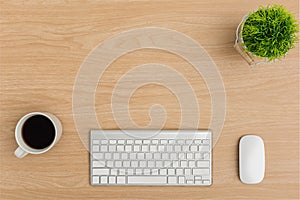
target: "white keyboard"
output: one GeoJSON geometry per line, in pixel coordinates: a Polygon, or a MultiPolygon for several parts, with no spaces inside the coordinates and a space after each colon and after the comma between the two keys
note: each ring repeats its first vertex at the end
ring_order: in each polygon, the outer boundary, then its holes
{"type": "Polygon", "coordinates": [[[208,186],[212,184],[212,174],[211,170],[212,152],[212,146],[211,142],[212,134],[209,130],[119,130],[92,130],[90,133],[90,179],[91,185],[159,185],[163,186],[174,185],[187,185],[208,186]]]}

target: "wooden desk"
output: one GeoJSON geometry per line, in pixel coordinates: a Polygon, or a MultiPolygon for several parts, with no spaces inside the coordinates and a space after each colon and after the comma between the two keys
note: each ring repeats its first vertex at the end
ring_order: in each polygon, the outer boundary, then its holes
{"type": "MultiPolygon", "coordinates": [[[[299,199],[299,48],[293,49],[283,61],[250,68],[233,48],[235,30],[241,19],[247,12],[275,1],[205,0],[199,1],[194,0],[176,1],[171,0],[103,1],[42,1],[36,0],[22,1],[1,1],[1,94],[0,143],[1,172],[0,199],[78,199],[91,198],[120,199],[194,199],[299,199]],[[176,30],[191,37],[202,45],[214,60],[222,76],[226,90],[227,100],[227,115],[222,135],[214,148],[213,161],[213,186],[209,187],[90,187],[89,182],[89,155],[82,144],[75,128],[72,113],[72,91],[78,69],[89,52],[101,42],[115,34],[130,29],[149,26],[162,27],[176,30]],[[46,111],[56,114],[62,121],[64,130],[62,139],[51,151],[39,156],[28,156],[22,159],[15,158],[13,153],[17,145],[14,139],[14,128],[19,118],[30,111],[46,111]],[[240,182],[238,176],[238,156],[237,151],[239,138],[246,134],[257,134],[264,138],[266,149],[266,172],[264,181],[258,185],[245,185],[240,182]]],[[[141,50],[122,57],[112,64],[100,80],[101,89],[96,90],[96,110],[100,125],[106,129],[117,129],[110,106],[110,96],[115,83],[123,73],[137,65],[150,62],[164,63],[183,73],[195,90],[201,107],[201,122],[204,128],[208,126],[210,115],[210,98],[204,82],[185,61],[169,53],[153,50],[141,50]]],[[[155,103],[163,104],[168,114],[165,129],[176,129],[180,120],[180,109],[175,97],[168,90],[156,85],[148,85],[136,91],[129,102],[133,121],[142,126],[149,124],[148,108],[155,103]]],[[[299,1],[276,1],[286,6],[298,16],[299,1]]]]}

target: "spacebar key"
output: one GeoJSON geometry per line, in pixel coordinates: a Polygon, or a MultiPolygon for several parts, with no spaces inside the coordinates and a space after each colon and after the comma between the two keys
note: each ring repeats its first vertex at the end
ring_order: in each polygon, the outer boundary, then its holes
{"type": "Polygon", "coordinates": [[[163,176],[128,176],[128,184],[140,184],[151,185],[166,184],[167,182],[167,177],[163,176]]]}

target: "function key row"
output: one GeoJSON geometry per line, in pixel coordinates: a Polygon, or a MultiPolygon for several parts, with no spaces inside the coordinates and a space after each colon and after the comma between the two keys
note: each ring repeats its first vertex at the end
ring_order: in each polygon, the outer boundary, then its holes
{"type": "Polygon", "coordinates": [[[165,139],[157,140],[159,139],[147,140],[142,140],[138,139],[134,140],[126,140],[120,139],[116,140],[110,139],[112,140],[101,139],[103,140],[98,140],[94,139],[93,142],[93,144],[210,144],[210,140],[208,139],[186,139],[188,140],[180,139],[165,139]]]}
{"type": "Polygon", "coordinates": [[[114,145],[109,145],[105,144],[101,145],[94,144],[92,147],[92,151],[95,152],[155,152],[159,151],[168,152],[179,152],[183,151],[196,152],[200,151],[203,152],[210,151],[210,146],[208,145],[194,145],[196,144],[188,145],[176,145],[178,144],[172,145],[168,144],[164,145],[153,145],[139,144],[141,145],[134,144],[130,145],[128,144],[122,145],[118,144],[114,145]]]}

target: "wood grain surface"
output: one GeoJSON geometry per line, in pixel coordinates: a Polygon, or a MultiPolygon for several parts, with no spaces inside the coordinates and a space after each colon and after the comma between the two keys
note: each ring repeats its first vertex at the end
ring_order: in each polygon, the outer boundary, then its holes
{"type": "MultiPolygon", "coordinates": [[[[283,61],[253,67],[249,67],[233,47],[236,27],[244,15],[260,6],[275,3],[283,4],[298,17],[299,13],[299,1],[280,1],[258,0],[247,1],[233,0],[187,0],[183,1],[165,0],[138,0],[134,1],[108,0],[99,1],[33,0],[11,0],[0,2],[1,25],[0,40],[1,77],[0,128],[0,199],[151,199],[299,199],[299,47],[292,49],[283,61]],[[172,29],[187,35],[202,45],[215,62],[222,77],[226,91],[226,118],[222,134],[213,150],[213,185],[209,187],[93,187],[89,185],[89,155],[78,135],[73,118],[72,105],[73,88],[78,70],[86,57],[97,45],[116,34],[127,30],[144,27],[159,27],[172,29]],[[12,155],[17,146],[14,136],[14,129],[19,118],[31,111],[46,111],[57,115],[63,123],[63,136],[57,145],[47,153],[40,155],[29,155],[21,160],[12,155]],[[238,139],[245,134],[257,134],[264,138],[266,150],[266,172],[264,181],[257,185],[245,185],[240,182],[238,176],[238,139]]],[[[173,54],[157,50],[144,49],[123,56],[110,65],[99,81],[95,94],[95,109],[99,123],[103,129],[118,129],[111,107],[111,95],[116,83],[124,73],[138,65],[149,63],[161,63],[169,66],[183,74],[195,91],[201,111],[201,128],[207,128],[211,117],[211,99],[204,80],[186,61],[173,54]]],[[[179,127],[180,119],[180,106],[174,94],[162,86],[152,84],[139,88],[130,98],[130,114],[135,123],[141,126],[145,126],[150,123],[149,108],[154,104],[161,104],[166,111],[167,117],[164,129],[175,129],[179,127]]]]}

